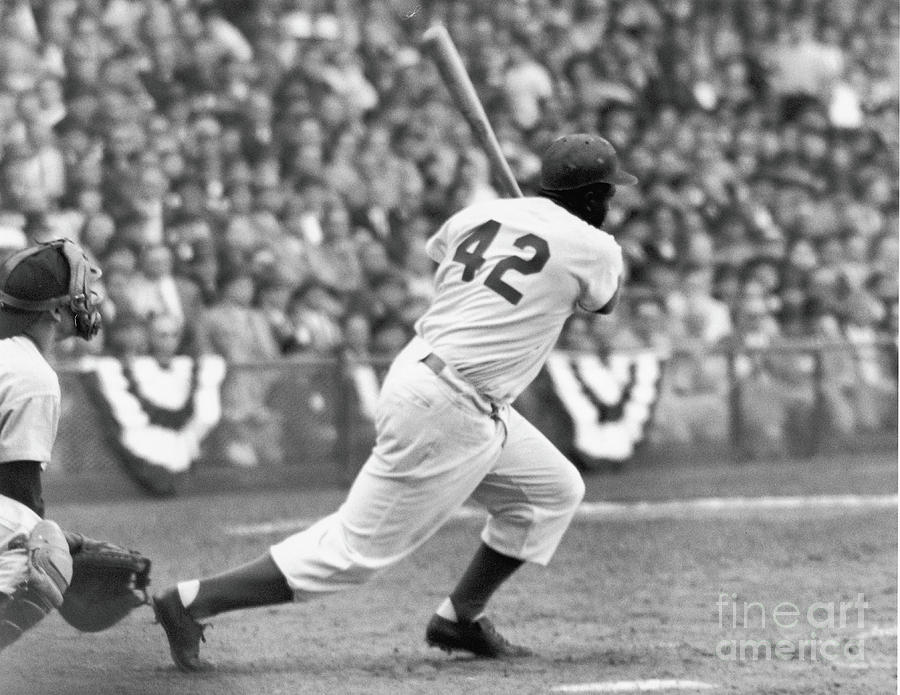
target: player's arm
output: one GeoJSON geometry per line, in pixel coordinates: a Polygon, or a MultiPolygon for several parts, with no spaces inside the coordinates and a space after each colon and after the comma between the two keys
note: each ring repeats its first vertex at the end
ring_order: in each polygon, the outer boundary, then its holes
{"type": "Polygon", "coordinates": [[[578,306],[587,312],[605,315],[611,313],[617,304],[621,293],[621,287],[624,270],[624,264],[620,247],[608,234],[600,233],[604,235],[596,241],[589,252],[580,251],[573,265],[574,270],[582,285],[581,295],[578,300],[578,306]]]}
{"type": "Polygon", "coordinates": [[[607,303],[593,313],[604,315],[608,315],[614,310],[618,303],[621,292],[621,280],[620,280],[611,298],[607,302],[607,303]]]}
{"type": "Polygon", "coordinates": [[[0,463],[0,494],[10,498],[26,506],[43,518],[45,510],[42,496],[41,477],[41,463],[36,461],[20,460],[0,463]]]}
{"type": "Polygon", "coordinates": [[[5,424],[0,435],[0,493],[23,504],[43,518],[44,512],[41,484],[41,475],[46,462],[50,462],[54,442],[56,437],[59,408],[58,385],[55,393],[48,383],[41,394],[39,383],[35,388],[36,395],[16,400],[0,413],[0,419],[5,424]]]}

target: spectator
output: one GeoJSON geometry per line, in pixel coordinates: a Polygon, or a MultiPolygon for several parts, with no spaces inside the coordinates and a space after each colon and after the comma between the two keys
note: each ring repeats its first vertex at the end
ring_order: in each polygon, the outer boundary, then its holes
{"type": "Polygon", "coordinates": [[[349,312],[345,317],[343,322],[342,331],[344,338],[343,360],[350,364],[368,364],[371,358],[372,332],[370,321],[364,313],[358,312],[349,312]]]}
{"type": "Polygon", "coordinates": [[[267,373],[262,374],[246,365],[275,359],[281,354],[263,311],[252,306],[254,287],[252,276],[241,274],[227,279],[223,284],[221,300],[204,310],[199,318],[197,335],[199,352],[220,354],[232,367],[232,373],[222,387],[223,424],[222,431],[224,460],[231,465],[249,467],[280,462],[282,452],[278,449],[280,424],[277,416],[265,405],[274,375],[267,373]]]}
{"type": "Polygon", "coordinates": [[[620,305],[616,320],[619,325],[613,329],[613,335],[609,347],[614,350],[653,350],[661,356],[668,355],[671,349],[673,332],[663,303],[656,295],[639,295],[620,305]]]}
{"type": "Polygon", "coordinates": [[[254,291],[253,279],[248,274],[239,274],[225,280],[222,289],[222,299],[202,312],[200,318],[203,341],[201,345],[203,352],[210,352],[221,355],[231,362],[238,363],[273,358],[278,355],[277,347],[267,328],[265,318],[261,312],[252,306],[254,291]]]}
{"type": "Polygon", "coordinates": [[[148,351],[162,369],[169,369],[175,356],[183,353],[183,342],[185,337],[183,320],[178,317],[168,314],[158,314],[149,319],[147,325],[148,351]]]}
{"type": "Polygon", "coordinates": [[[393,358],[409,340],[412,334],[409,326],[399,319],[389,318],[378,323],[373,329],[372,348],[373,354],[381,358],[393,358]]]}
{"type": "Polygon", "coordinates": [[[827,95],[834,83],[844,70],[845,57],[838,46],[817,40],[814,33],[814,19],[809,16],[799,16],[779,33],[779,41],[770,54],[773,69],[772,86],[775,93],[783,95],[785,115],[792,115],[810,100],[827,95]]]}
{"type": "Polygon", "coordinates": [[[527,132],[537,125],[541,117],[544,103],[553,96],[553,82],[549,71],[535,59],[525,46],[513,44],[509,53],[509,63],[504,75],[503,83],[509,108],[518,126],[527,132]]]}
{"type": "Polygon", "coordinates": [[[814,414],[815,392],[812,377],[814,366],[810,355],[792,351],[784,352],[757,351],[769,347],[778,348],[785,344],[778,321],[763,296],[748,294],[740,304],[737,312],[735,336],[738,346],[749,348],[748,352],[738,353],[735,364],[736,376],[738,380],[742,443],[745,452],[749,457],[783,456],[791,452],[802,452],[809,444],[811,418],[814,414]]]}
{"type": "Polygon", "coordinates": [[[708,346],[714,345],[730,335],[732,328],[729,307],[725,304],[712,296],[713,286],[713,272],[711,268],[701,267],[688,271],[683,278],[680,291],[669,295],[667,299],[668,312],[673,321],[683,325],[685,337],[690,343],[698,339],[708,346]]]}
{"type": "MultiPolygon", "coordinates": [[[[606,221],[625,249],[630,287],[650,291],[674,305],[672,325],[725,333],[721,302],[737,313],[742,297],[763,297],[780,334],[806,331],[811,305],[838,318],[841,330],[870,337],[887,328],[897,305],[897,7],[875,0],[856,3],[769,3],[609,2],[433,4],[398,24],[382,4],[325,3],[330,12],[262,2],[239,12],[221,2],[7,3],[0,29],[0,194],[2,221],[34,241],[47,235],[81,235],[90,252],[103,259],[116,308],[131,313],[134,288],[145,285],[126,255],[163,244],[172,250],[172,274],[178,286],[195,282],[203,305],[222,304],[222,278],[249,271],[254,279],[298,288],[312,277],[352,298],[333,319],[341,324],[348,310],[367,314],[387,346],[409,326],[430,290],[423,240],[461,202],[494,195],[486,159],[473,149],[470,129],[448,102],[434,67],[407,46],[432,21],[443,19],[456,39],[507,157],[526,193],[533,192],[539,154],[555,133],[569,129],[598,129],[613,142],[642,182],[615,204],[606,221]],[[700,267],[716,281],[688,311],[686,297],[700,267]],[[875,299],[874,320],[861,327],[852,323],[852,304],[875,299]],[[404,278],[413,302],[401,291],[393,275],[404,278]]],[[[616,327],[619,342],[645,342],[625,315],[616,327]]],[[[240,345],[254,338],[234,335],[240,345]]]]}
{"type": "Polygon", "coordinates": [[[558,343],[559,349],[582,352],[596,352],[597,348],[596,341],[594,335],[592,322],[590,318],[582,314],[575,314],[567,321],[558,343]]]}
{"type": "Polygon", "coordinates": [[[848,436],[856,431],[856,414],[855,407],[858,373],[852,348],[843,333],[840,323],[833,313],[821,312],[811,319],[812,335],[829,344],[828,348],[822,351],[820,358],[821,381],[819,385],[819,395],[821,399],[822,415],[828,426],[823,429],[838,436],[848,436]]]}
{"type": "Polygon", "coordinates": [[[892,365],[887,365],[882,349],[873,344],[877,336],[877,327],[884,319],[883,308],[872,296],[864,292],[853,292],[847,301],[843,320],[845,336],[855,348],[856,373],[857,377],[855,406],[861,431],[878,431],[889,421],[896,419],[897,388],[891,377],[892,365]]]}
{"type": "Polygon", "coordinates": [[[486,155],[474,148],[468,150],[458,163],[458,170],[456,179],[451,190],[452,205],[458,208],[480,201],[494,199],[499,196],[490,181],[490,165],[486,155]]]}
{"type": "Polygon", "coordinates": [[[149,336],[146,320],[137,314],[120,311],[115,314],[115,320],[105,320],[103,332],[104,338],[104,349],[107,353],[124,361],[136,356],[148,354],[149,348],[149,336]]]}
{"type": "Polygon", "coordinates": [[[256,304],[265,316],[270,330],[281,352],[285,354],[294,344],[294,327],[288,315],[288,310],[293,290],[290,284],[274,281],[260,286],[257,291],[256,304]]]}
{"type": "Polygon", "coordinates": [[[105,256],[115,236],[116,231],[114,222],[110,216],[100,211],[96,211],[85,219],[79,238],[85,251],[97,258],[105,256]]]}
{"type": "Polygon", "coordinates": [[[199,317],[202,305],[201,293],[199,287],[189,279],[173,275],[173,262],[171,250],[166,245],[158,244],[145,247],[141,252],[139,262],[139,271],[132,280],[131,294],[134,303],[133,310],[147,318],[156,315],[168,315],[179,321],[186,322],[190,325],[199,317]]]}
{"type": "Polygon", "coordinates": [[[304,352],[325,355],[333,354],[341,346],[342,338],[340,323],[343,308],[339,299],[327,288],[311,281],[296,290],[290,300],[287,311],[293,330],[285,348],[287,353],[304,352]]]}
{"type": "Polygon", "coordinates": [[[655,411],[653,439],[659,442],[665,441],[682,444],[724,442],[728,439],[729,425],[727,402],[729,381],[727,359],[723,353],[713,350],[731,336],[732,330],[728,306],[711,296],[711,271],[696,269],[687,274],[684,293],[669,303],[673,308],[669,316],[667,330],[671,343],[665,368],[664,377],[655,411]]]}
{"type": "Polygon", "coordinates": [[[411,238],[402,270],[404,278],[410,297],[428,300],[433,296],[434,288],[434,268],[435,264],[425,250],[426,237],[422,235],[411,238]]]}
{"type": "Polygon", "coordinates": [[[314,279],[321,285],[340,294],[348,295],[361,289],[363,282],[363,274],[358,255],[358,244],[352,235],[350,216],[345,206],[337,201],[333,201],[325,207],[322,222],[322,240],[320,244],[309,245],[307,253],[314,279]]]}
{"type": "Polygon", "coordinates": [[[169,226],[167,236],[167,246],[173,251],[173,273],[192,281],[198,286],[204,305],[208,305],[217,293],[216,280],[219,274],[219,263],[216,253],[216,243],[209,222],[202,216],[187,217],[178,223],[169,226]]]}

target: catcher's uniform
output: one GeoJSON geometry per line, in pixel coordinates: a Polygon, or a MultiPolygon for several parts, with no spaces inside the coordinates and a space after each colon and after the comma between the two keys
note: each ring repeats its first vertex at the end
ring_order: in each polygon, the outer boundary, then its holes
{"type": "MultiPolygon", "coordinates": [[[[43,519],[39,473],[49,463],[58,428],[61,396],[58,376],[44,357],[38,344],[24,334],[0,339],[0,652],[57,607],[65,619],[80,630],[99,630],[114,624],[145,599],[151,561],[132,550],[64,531],[54,521],[43,519]]],[[[91,288],[91,279],[101,274],[89,262],[83,251],[70,240],[59,239],[22,250],[6,259],[0,267],[0,323],[7,329],[5,309],[10,308],[37,314],[59,311],[59,319],[69,322],[68,329],[87,341],[99,331],[101,318],[94,304],[99,295],[91,288]]]]}
{"type": "MultiPolygon", "coordinates": [[[[60,389],[57,375],[31,340],[23,335],[0,340],[0,466],[13,461],[36,461],[45,464],[50,461],[52,448],[56,437],[60,410],[60,389]]],[[[11,594],[21,580],[25,570],[21,553],[6,551],[10,541],[17,536],[30,534],[40,520],[38,514],[23,504],[0,493],[0,593],[11,594]]]]}
{"type": "Polygon", "coordinates": [[[426,249],[438,265],[433,303],[416,325],[417,334],[394,361],[384,381],[376,413],[377,443],[338,511],[272,547],[271,554],[297,596],[335,590],[363,581],[373,572],[406,556],[435,532],[469,496],[485,506],[490,515],[481,537],[487,545],[505,555],[545,565],[552,556],[584,493],[583,481],[574,466],[509,404],[537,375],[567,319],[579,306],[588,311],[599,311],[615,297],[622,271],[621,249],[610,235],[591,226],[544,197],[489,201],[471,206],[452,216],[429,241],[426,249]]]}

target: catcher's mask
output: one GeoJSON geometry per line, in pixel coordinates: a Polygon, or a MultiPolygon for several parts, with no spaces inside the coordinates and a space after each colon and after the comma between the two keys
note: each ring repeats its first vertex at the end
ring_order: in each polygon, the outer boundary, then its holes
{"type": "Polygon", "coordinates": [[[88,341],[99,332],[102,322],[102,317],[97,307],[102,299],[101,295],[91,287],[91,281],[101,276],[100,269],[92,265],[80,247],[69,239],[62,238],[43,243],[23,250],[11,255],[0,267],[0,308],[9,307],[24,311],[35,312],[51,311],[59,307],[68,306],[73,313],[76,335],[88,341]],[[69,274],[68,290],[63,294],[46,298],[26,298],[14,296],[8,292],[8,281],[13,271],[26,261],[49,249],[57,249],[67,262],[69,274]]]}

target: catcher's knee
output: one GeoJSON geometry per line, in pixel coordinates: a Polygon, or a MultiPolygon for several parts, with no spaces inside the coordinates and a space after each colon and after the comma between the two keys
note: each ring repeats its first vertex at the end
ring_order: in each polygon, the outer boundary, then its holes
{"type": "Polygon", "coordinates": [[[73,565],[68,543],[60,527],[54,521],[42,520],[36,525],[25,543],[28,554],[29,570],[28,586],[44,596],[53,609],[62,605],[64,595],[72,579],[73,565]]]}

